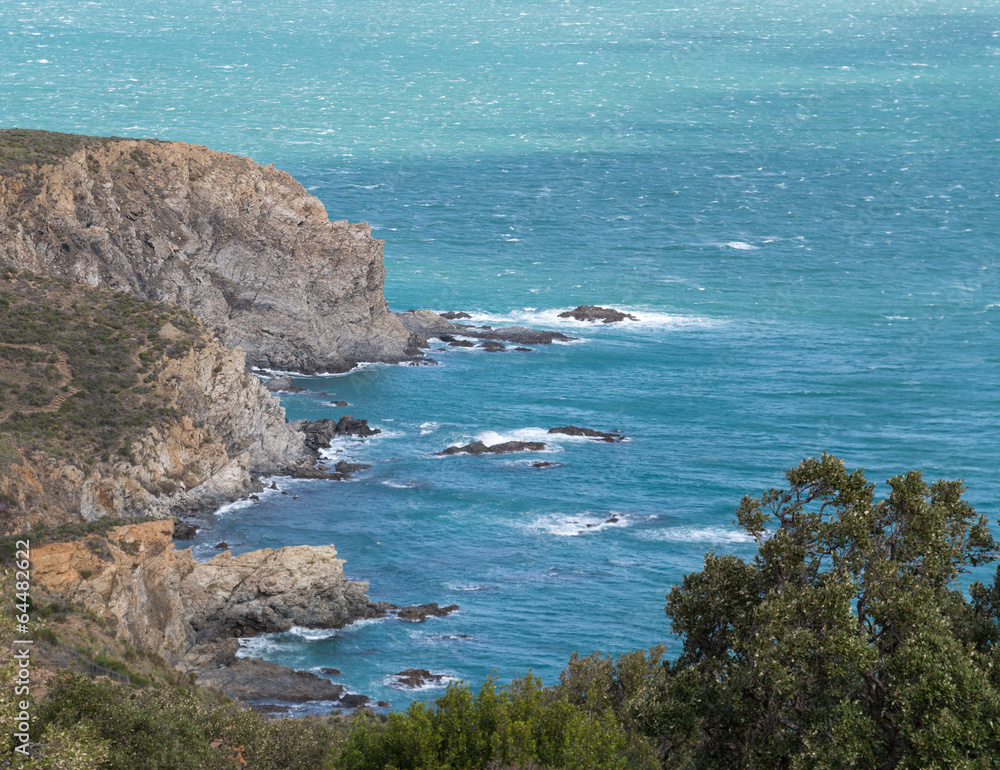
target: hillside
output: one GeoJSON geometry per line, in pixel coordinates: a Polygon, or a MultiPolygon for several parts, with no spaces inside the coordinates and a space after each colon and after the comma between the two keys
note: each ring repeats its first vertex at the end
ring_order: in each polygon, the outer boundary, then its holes
{"type": "Polygon", "coordinates": [[[159,516],[242,495],[252,487],[251,473],[276,472],[290,463],[311,459],[301,435],[286,425],[282,408],[245,369],[243,352],[226,349],[187,311],[120,292],[88,288],[62,278],[39,276],[6,268],[0,275],[0,528],[7,532],[104,516],[159,516]]]}
{"type": "Polygon", "coordinates": [[[69,278],[90,285],[122,290],[150,300],[173,302],[197,315],[225,346],[243,348],[251,365],[308,372],[344,371],[361,361],[397,362],[418,354],[418,342],[389,311],[383,293],[382,241],[372,238],[368,225],[329,221],[323,205],[287,173],[244,158],[178,142],[78,136],[20,129],[0,130],[0,264],[69,278]]]}

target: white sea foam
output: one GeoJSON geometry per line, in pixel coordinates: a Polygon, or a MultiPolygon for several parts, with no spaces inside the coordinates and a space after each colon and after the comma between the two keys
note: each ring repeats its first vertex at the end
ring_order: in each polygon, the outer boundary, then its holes
{"type": "Polygon", "coordinates": [[[600,531],[613,527],[625,527],[629,526],[641,517],[612,511],[606,513],[586,512],[574,514],[552,514],[543,516],[523,526],[529,529],[541,531],[553,535],[563,537],[571,537],[600,531]]]}
{"type": "Polygon", "coordinates": [[[220,516],[236,510],[244,509],[253,505],[258,501],[247,499],[243,499],[223,504],[213,513],[220,516]]]}
{"type": "Polygon", "coordinates": [[[487,590],[489,587],[485,585],[475,584],[446,583],[446,588],[452,591],[463,592],[471,592],[487,590]]]}
{"type": "Polygon", "coordinates": [[[415,687],[404,686],[399,684],[399,677],[395,675],[386,676],[382,681],[385,686],[412,692],[445,688],[449,683],[460,681],[458,677],[446,674],[440,674],[442,678],[440,682],[431,682],[415,687]]]}
{"type": "Polygon", "coordinates": [[[585,331],[611,330],[626,331],[673,330],[712,328],[725,324],[723,320],[703,316],[675,314],[646,308],[611,305],[617,309],[635,316],[637,321],[627,320],[610,324],[581,321],[571,318],[560,318],[559,313],[574,309],[570,307],[543,309],[528,307],[512,310],[506,313],[497,313],[480,310],[469,310],[473,323],[496,325],[519,325],[534,328],[556,328],[574,336],[585,331]]]}
{"type": "Polygon", "coordinates": [[[425,485],[419,482],[413,481],[383,480],[381,484],[388,487],[398,489],[411,489],[418,488],[425,485]]]}
{"type": "Polygon", "coordinates": [[[760,247],[741,241],[731,241],[723,244],[725,247],[737,250],[756,250],[760,247]]]}
{"type": "Polygon", "coordinates": [[[673,542],[713,543],[734,544],[747,544],[755,542],[744,530],[721,527],[671,527],[665,529],[644,531],[641,536],[646,539],[673,542]]]}

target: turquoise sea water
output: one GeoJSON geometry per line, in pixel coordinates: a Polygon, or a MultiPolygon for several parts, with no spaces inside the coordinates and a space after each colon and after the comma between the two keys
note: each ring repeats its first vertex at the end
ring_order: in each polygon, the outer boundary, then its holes
{"type": "Polygon", "coordinates": [[[256,505],[228,508],[195,546],[205,556],[219,539],[239,550],[299,543],[335,543],[351,578],[370,580],[373,599],[460,604],[460,613],[417,626],[387,619],[331,632],[299,631],[252,641],[249,649],[288,666],[340,668],[338,682],[402,708],[415,695],[390,688],[385,677],[408,667],[426,668],[479,684],[495,669],[503,680],[530,668],[552,683],[572,651],[620,651],[670,641],[663,594],[710,551],[753,555],[731,520],[740,496],[780,483],[782,470],[826,449],[879,480],[913,467],[968,483],[970,501],[994,519],[1000,503],[1000,259],[1000,2],[751,3],[493,2],[88,2],[0,2],[0,124],[87,133],[161,137],[201,143],[287,168],[324,202],[332,218],[368,221],[386,242],[387,296],[394,309],[467,310],[484,322],[512,321],[565,331],[581,341],[522,353],[439,351],[437,368],[371,367],[340,377],[299,379],[310,392],[282,398],[292,418],[354,414],[384,430],[376,440],[338,444],[339,454],[375,465],[351,483],[289,482],[256,505]],[[543,456],[432,457],[451,443],[538,435],[546,428],[569,423],[625,432],[632,440],[614,445],[562,438],[543,456]],[[641,323],[598,328],[555,318],[558,311],[585,302],[634,311],[641,323]],[[564,464],[544,471],[527,466],[542,458],[564,464]],[[334,410],[325,392],[352,405],[334,410]]]}

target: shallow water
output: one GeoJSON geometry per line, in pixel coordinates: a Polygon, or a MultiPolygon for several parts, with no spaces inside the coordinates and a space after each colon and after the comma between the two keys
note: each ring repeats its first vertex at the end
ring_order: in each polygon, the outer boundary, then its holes
{"type": "Polygon", "coordinates": [[[972,503],[993,517],[998,507],[1000,280],[998,274],[1000,4],[908,4],[703,3],[664,8],[636,0],[603,2],[417,3],[192,2],[40,2],[29,5],[0,1],[3,23],[1,124],[100,134],[155,136],[203,143],[287,168],[324,202],[332,218],[368,221],[385,244],[386,295],[394,309],[468,310],[485,323],[522,323],[564,331],[581,341],[501,354],[452,349],[434,353],[439,367],[369,367],[341,377],[298,379],[310,392],[282,398],[292,419],[353,414],[384,430],[377,439],[338,443],[339,455],[375,465],[349,483],[278,481],[289,493],[220,513],[217,528],[195,542],[202,556],[220,539],[240,550],[297,543],[335,543],[351,578],[370,580],[373,599],[461,605],[459,614],[416,624],[384,619],[333,632],[300,631],[254,640],[248,649],[296,667],[336,666],[351,689],[403,706],[414,695],[387,687],[387,676],[409,667],[427,668],[480,684],[494,669],[503,680],[530,668],[551,683],[572,651],[622,651],[670,640],[663,594],[709,552],[754,553],[731,521],[740,496],[780,483],[782,470],[826,449],[879,480],[916,466],[932,477],[965,478],[972,503]],[[432,457],[451,443],[506,437],[540,438],[547,428],[568,423],[624,432],[631,440],[615,445],[561,437],[542,455],[432,457]],[[641,322],[604,327],[557,319],[558,312],[584,302],[634,311],[641,322]],[[532,469],[537,460],[558,460],[560,468],[532,469]],[[339,410],[325,405],[333,396],[352,405],[339,410]]]}

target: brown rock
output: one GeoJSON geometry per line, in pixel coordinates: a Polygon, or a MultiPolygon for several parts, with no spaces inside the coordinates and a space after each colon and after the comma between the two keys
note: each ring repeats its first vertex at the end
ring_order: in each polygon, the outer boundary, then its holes
{"type": "Polygon", "coordinates": [[[640,320],[634,316],[612,308],[607,308],[591,305],[581,305],[571,311],[567,311],[559,314],[560,318],[573,318],[581,321],[609,323],[619,322],[625,320],[640,320]]]}

